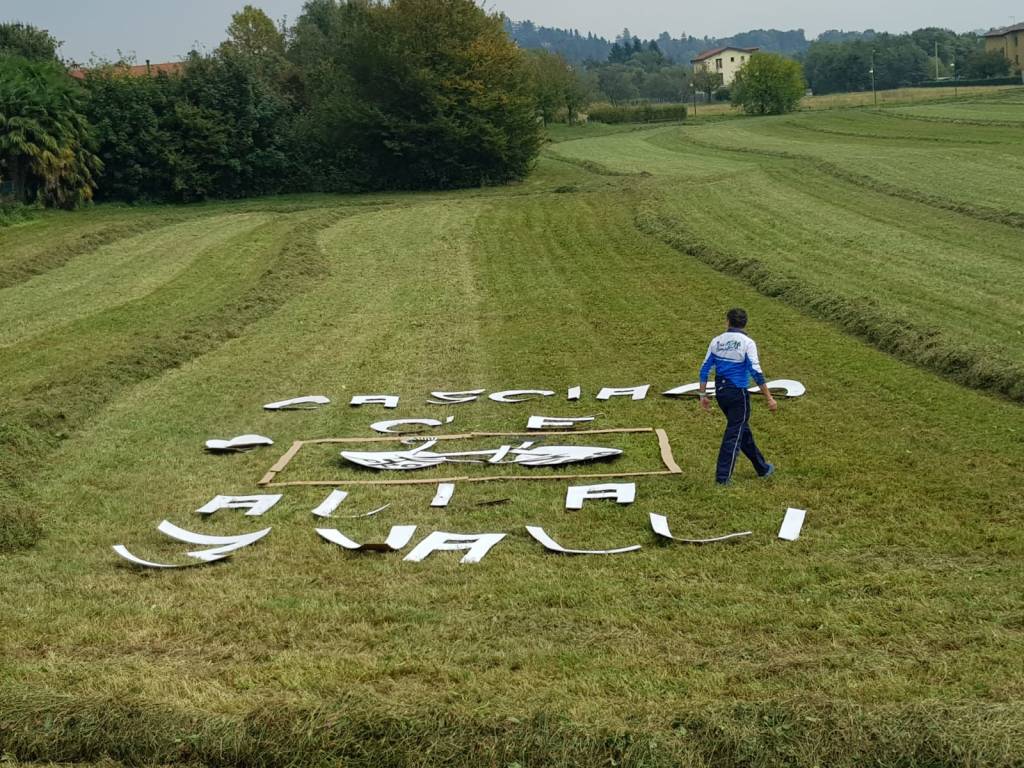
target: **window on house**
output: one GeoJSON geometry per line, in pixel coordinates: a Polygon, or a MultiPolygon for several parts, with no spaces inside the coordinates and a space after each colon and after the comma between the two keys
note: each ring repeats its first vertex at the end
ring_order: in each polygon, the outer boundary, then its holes
{"type": "Polygon", "coordinates": [[[716,69],[718,70],[722,70],[723,68],[723,59],[719,58],[717,59],[716,60],[716,69]]]}
{"type": "Polygon", "coordinates": [[[733,63],[735,62],[735,57],[730,57],[730,62],[733,63]]]}
{"type": "Polygon", "coordinates": [[[745,60],[745,56],[741,56],[740,59],[741,57],[741,62],[744,62],[745,60]]]}

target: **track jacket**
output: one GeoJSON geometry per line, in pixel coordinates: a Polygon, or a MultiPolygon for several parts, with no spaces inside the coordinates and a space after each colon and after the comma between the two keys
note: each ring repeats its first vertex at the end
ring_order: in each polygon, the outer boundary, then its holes
{"type": "Polygon", "coordinates": [[[700,379],[702,383],[707,381],[712,367],[716,372],[716,378],[725,379],[738,388],[747,389],[751,376],[758,385],[765,384],[765,378],[760,365],[756,343],[742,330],[731,328],[728,331],[714,338],[710,343],[706,357],[700,371],[700,379]]]}

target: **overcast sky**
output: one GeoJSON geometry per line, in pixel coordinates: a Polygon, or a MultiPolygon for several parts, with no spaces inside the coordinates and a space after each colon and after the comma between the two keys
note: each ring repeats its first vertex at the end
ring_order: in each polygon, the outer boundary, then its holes
{"type": "MultiPolygon", "coordinates": [[[[676,38],[683,32],[692,36],[725,36],[755,28],[806,29],[809,38],[826,29],[905,31],[926,26],[941,26],[963,31],[1013,24],[1014,5],[1004,0],[861,0],[838,2],[815,0],[790,0],[784,3],[767,3],[762,0],[733,0],[724,3],[711,0],[631,0],[486,0],[487,9],[504,12],[514,20],[530,19],[540,25],[576,28],[612,38],[627,26],[634,34],[647,38],[667,30],[676,38]]],[[[84,63],[94,54],[103,58],[116,59],[118,50],[155,62],[176,60],[197,44],[208,49],[222,41],[232,13],[242,7],[247,0],[0,0],[0,21],[19,20],[47,29],[64,43],[62,56],[84,63]]],[[[301,10],[302,0],[248,0],[275,18],[295,18],[301,10]]]]}

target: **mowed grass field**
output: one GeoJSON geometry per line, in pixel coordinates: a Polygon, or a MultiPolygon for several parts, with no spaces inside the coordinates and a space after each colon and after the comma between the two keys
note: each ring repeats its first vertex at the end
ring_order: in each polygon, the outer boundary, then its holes
{"type": "MultiPolygon", "coordinates": [[[[445,194],[283,198],[181,208],[97,208],[0,229],[0,543],[0,753],[19,761],[234,765],[1019,766],[1024,752],[1024,501],[1022,241],[1018,136],[1010,125],[1016,100],[1001,96],[992,125],[961,125],[956,117],[857,110],[623,131],[588,126],[559,134],[523,185],[445,194]],[[225,509],[204,520],[193,511],[217,494],[257,494],[257,480],[294,439],[371,436],[376,419],[455,416],[443,432],[522,431],[529,415],[598,416],[595,428],[664,427],[684,473],[638,479],[634,505],[597,501],[567,513],[564,481],[460,483],[448,508],[431,509],[434,486],[352,486],[338,517],[391,505],[373,517],[329,521],[357,542],[384,537],[392,524],[417,524],[416,543],[431,530],[508,533],[480,564],[459,565],[459,553],[437,553],[417,565],[396,555],[352,554],[318,539],[311,510],[330,488],[292,487],[262,519],[225,509]],[[778,476],[761,482],[742,459],[732,487],[716,488],[712,469],[724,419],[658,393],[692,380],[725,308],[745,305],[769,377],[800,379],[809,390],[771,415],[756,401],[752,427],[778,476]],[[113,543],[153,560],[185,560],[154,528],[164,518],[192,530],[223,535],[273,526],[270,536],[224,563],[177,571],[141,573],[115,558],[113,543]],[[522,404],[427,405],[430,390],[550,388],[557,396],[522,404]],[[753,530],[741,543],[700,547],[658,544],[646,518],[665,513],[676,535],[698,537],[753,530]],[[607,557],[561,557],[544,552],[523,526],[540,525],[566,547],[644,546],[639,552],[607,557]],[[249,432],[271,435],[276,446],[230,457],[203,454],[203,440],[249,432]],[[303,394],[328,394],[333,404],[315,411],[266,413],[261,404],[303,394]],[[784,543],[775,536],[787,506],[809,510],[801,539],[784,543]],[[600,386],[653,385],[646,401],[594,401],[600,386]],[[399,409],[347,406],[352,394],[400,394],[399,409]],[[570,385],[584,387],[580,402],[564,399],[570,385]]],[[[286,471],[305,478],[341,466],[319,450],[286,471]]],[[[645,468],[657,454],[630,436],[624,468],[645,468]]]]}

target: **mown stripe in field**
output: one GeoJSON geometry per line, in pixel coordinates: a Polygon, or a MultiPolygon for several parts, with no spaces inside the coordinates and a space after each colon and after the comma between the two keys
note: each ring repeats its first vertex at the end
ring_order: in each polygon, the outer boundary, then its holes
{"type": "Polygon", "coordinates": [[[344,209],[328,209],[276,218],[250,232],[240,234],[200,253],[183,272],[142,298],[78,319],[65,326],[0,349],[0,368],[5,369],[5,397],[0,408],[0,550],[29,546],[39,537],[38,508],[23,495],[34,474],[29,471],[62,441],[82,427],[125,388],[177,366],[238,335],[246,326],[277,309],[286,299],[310,287],[325,267],[314,244],[317,232],[344,214],[344,209]]]}
{"type": "Polygon", "coordinates": [[[0,290],[0,320],[0,347],[10,345],[86,316],[138,299],[155,290],[186,268],[202,251],[248,231],[267,221],[267,216],[256,214],[231,214],[164,226],[108,244],[10,288],[0,290]]]}

